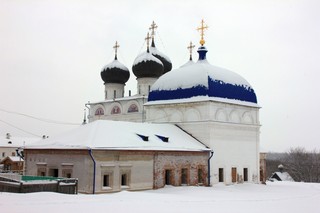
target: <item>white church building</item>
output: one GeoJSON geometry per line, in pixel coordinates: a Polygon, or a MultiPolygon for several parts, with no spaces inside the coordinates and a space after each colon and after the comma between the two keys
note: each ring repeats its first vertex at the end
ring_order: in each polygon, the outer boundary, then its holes
{"type": "MultiPolygon", "coordinates": [[[[259,107],[254,89],[244,78],[234,72],[210,64],[206,57],[208,51],[205,46],[204,31],[207,27],[203,21],[198,29],[201,33],[200,47],[198,49],[199,59],[194,63],[190,53],[190,61],[179,68],[172,70],[171,60],[157,49],[154,41],[156,25],[153,21],[150,28],[152,36],[147,35],[147,50],[136,57],[131,70],[137,79],[137,94],[124,97],[125,85],[131,74],[127,67],[118,61],[117,56],[118,42],[115,46],[115,59],[104,67],[100,73],[105,86],[105,99],[99,102],[86,104],[89,109],[89,124],[84,125],[78,130],[60,137],[47,139],[35,146],[25,149],[26,174],[46,175],[50,172],[56,176],[80,177],[81,173],[78,168],[84,165],[94,164],[85,183],[79,180],[79,187],[85,192],[92,192],[118,191],[130,184],[132,190],[159,188],[167,184],[174,185],[211,185],[221,182],[227,184],[247,182],[258,183],[260,171],[259,158],[260,134],[259,107]],[[73,162],[71,158],[61,158],[69,153],[75,155],[78,160],[73,162]],[[142,144],[137,138],[153,141],[151,145],[142,144]],[[119,131],[115,130],[114,125],[126,132],[116,136],[119,131]]],[[[190,42],[189,51],[194,47],[190,42]]]]}
{"type": "MultiPolygon", "coordinates": [[[[198,62],[193,62],[191,55],[189,62],[177,69],[171,71],[172,65],[170,59],[157,49],[154,42],[155,28],[157,27],[153,21],[151,28],[151,36],[152,42],[147,51],[137,56],[132,67],[133,72],[137,79],[137,95],[123,97],[125,84],[129,77],[129,70],[115,58],[113,62],[105,66],[101,72],[101,76],[105,83],[105,100],[97,103],[90,103],[89,121],[91,122],[99,119],[156,123],[170,123],[175,124],[213,150],[214,154],[211,160],[211,184],[222,182],[228,184],[241,181],[259,182],[259,146],[260,130],[259,111],[260,107],[257,103],[257,98],[253,88],[243,77],[234,72],[210,64],[206,57],[207,51],[203,37],[203,31],[207,28],[202,20],[200,29],[201,33],[201,45],[198,49],[199,57],[198,62]]],[[[114,48],[118,49],[116,44],[114,48]]]]}

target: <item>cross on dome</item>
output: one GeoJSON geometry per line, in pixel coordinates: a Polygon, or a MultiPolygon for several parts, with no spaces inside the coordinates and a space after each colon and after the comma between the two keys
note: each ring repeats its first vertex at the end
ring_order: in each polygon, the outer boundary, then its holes
{"type": "Polygon", "coordinates": [[[196,46],[194,45],[193,44],[191,40],[190,43],[188,47],[186,48],[189,49],[190,55],[190,60],[192,60],[192,54],[193,48],[196,46]]]}
{"type": "Polygon", "coordinates": [[[147,52],[149,52],[149,42],[151,38],[149,34],[149,33],[148,31],[147,36],[145,39],[147,42],[147,52]]]}
{"type": "Polygon", "coordinates": [[[117,51],[120,46],[119,45],[117,41],[116,40],[115,46],[112,47],[115,49],[115,60],[117,60],[117,51]]]}
{"type": "Polygon", "coordinates": [[[152,31],[151,32],[152,39],[154,39],[155,31],[155,29],[159,26],[156,25],[154,21],[153,21],[150,28],[148,29],[152,31]]]}
{"type": "Polygon", "coordinates": [[[200,43],[202,47],[205,43],[204,36],[204,30],[208,29],[208,26],[204,24],[204,20],[202,19],[201,23],[201,27],[198,27],[197,30],[200,31],[201,38],[200,43]]]}

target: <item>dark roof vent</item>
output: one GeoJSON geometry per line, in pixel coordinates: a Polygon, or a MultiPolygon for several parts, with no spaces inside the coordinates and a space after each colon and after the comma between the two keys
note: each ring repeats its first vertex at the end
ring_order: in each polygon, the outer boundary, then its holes
{"type": "Polygon", "coordinates": [[[149,138],[148,136],[144,136],[144,135],[137,134],[137,136],[138,136],[144,141],[149,141],[148,137],[149,138]]]}
{"type": "Polygon", "coordinates": [[[169,137],[162,136],[158,135],[155,135],[164,142],[169,142],[169,137]]]}

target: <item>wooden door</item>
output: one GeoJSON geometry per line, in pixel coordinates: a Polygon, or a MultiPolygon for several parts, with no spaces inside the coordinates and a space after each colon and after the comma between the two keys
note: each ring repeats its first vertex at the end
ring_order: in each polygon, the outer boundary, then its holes
{"type": "Polygon", "coordinates": [[[237,170],[234,166],[232,169],[232,181],[234,184],[237,180],[237,170]]]}

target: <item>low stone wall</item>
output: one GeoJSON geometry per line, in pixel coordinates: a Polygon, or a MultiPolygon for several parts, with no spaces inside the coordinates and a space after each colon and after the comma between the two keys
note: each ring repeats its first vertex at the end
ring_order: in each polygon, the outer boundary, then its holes
{"type": "Polygon", "coordinates": [[[77,194],[78,188],[78,180],[76,179],[69,179],[53,181],[47,182],[49,181],[41,182],[37,181],[31,182],[17,182],[19,181],[10,182],[10,180],[3,180],[6,178],[1,178],[0,183],[0,191],[3,192],[23,193],[40,192],[46,191],[50,192],[54,192],[68,194],[77,194]]]}

